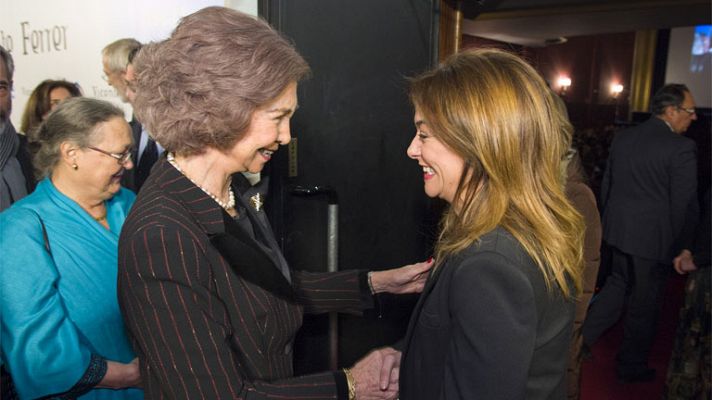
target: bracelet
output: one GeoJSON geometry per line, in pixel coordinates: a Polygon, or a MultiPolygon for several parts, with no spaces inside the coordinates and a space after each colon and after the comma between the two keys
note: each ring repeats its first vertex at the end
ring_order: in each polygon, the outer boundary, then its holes
{"type": "Polygon", "coordinates": [[[375,296],[376,292],[374,289],[372,282],[372,277],[373,271],[369,271],[367,275],[367,280],[370,291],[373,296],[374,294],[375,296]]]}
{"type": "Polygon", "coordinates": [[[355,381],[352,374],[350,370],[344,367],[343,371],[345,375],[347,381],[348,393],[348,400],[356,400],[356,394],[355,381]]]}

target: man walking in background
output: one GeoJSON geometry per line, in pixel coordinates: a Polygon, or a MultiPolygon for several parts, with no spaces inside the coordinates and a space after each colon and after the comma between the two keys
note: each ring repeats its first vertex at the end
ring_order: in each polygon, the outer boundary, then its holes
{"type": "Polygon", "coordinates": [[[662,292],[673,258],[689,240],[695,225],[698,210],[696,192],[696,144],[682,135],[696,117],[694,100],[687,87],[679,84],[667,84],[652,99],[652,117],[646,122],[617,134],[613,141],[601,190],[601,203],[603,211],[603,239],[612,249],[612,272],[592,305],[583,327],[584,344],[589,347],[610,327],[619,319],[624,303],[628,300],[623,339],[617,358],[617,376],[621,382],[649,381],[655,379],[655,370],[648,367],[648,356],[656,331],[656,325],[662,292]]]}

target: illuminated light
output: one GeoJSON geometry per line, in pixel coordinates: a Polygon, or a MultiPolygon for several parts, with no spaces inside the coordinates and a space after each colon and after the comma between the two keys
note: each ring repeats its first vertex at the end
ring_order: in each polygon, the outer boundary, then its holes
{"type": "Polygon", "coordinates": [[[572,83],[570,78],[565,76],[560,76],[562,77],[559,77],[557,82],[559,87],[565,90],[572,85],[570,84],[572,83]]]}
{"type": "Polygon", "coordinates": [[[618,95],[623,91],[624,87],[622,84],[617,83],[612,83],[610,88],[612,96],[616,96],[618,95]]]}

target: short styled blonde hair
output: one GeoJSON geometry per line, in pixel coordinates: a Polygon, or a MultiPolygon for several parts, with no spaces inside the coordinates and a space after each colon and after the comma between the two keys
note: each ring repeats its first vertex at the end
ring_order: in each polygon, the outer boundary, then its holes
{"type": "Polygon", "coordinates": [[[143,46],[133,62],[136,73],[134,106],[138,118],[157,141],[168,151],[188,155],[201,153],[208,147],[223,150],[231,148],[248,128],[254,111],[278,97],[290,83],[299,81],[309,74],[309,66],[289,42],[262,20],[224,7],[208,7],[183,18],[168,39],[143,46]]]}

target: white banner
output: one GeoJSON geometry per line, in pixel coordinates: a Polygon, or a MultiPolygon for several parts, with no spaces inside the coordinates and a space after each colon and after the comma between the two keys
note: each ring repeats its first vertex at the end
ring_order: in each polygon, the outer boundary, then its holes
{"type": "Polygon", "coordinates": [[[120,38],[131,37],[143,43],[166,38],[175,27],[180,18],[209,5],[226,5],[253,15],[257,14],[257,0],[125,0],[119,1],[97,0],[65,0],[61,1],[23,0],[0,0],[0,44],[12,53],[15,63],[12,121],[17,129],[28,97],[34,88],[44,79],[64,79],[79,84],[85,96],[107,100],[120,106],[125,110],[127,119],[131,118],[131,109],[129,105],[122,103],[116,93],[103,79],[101,51],[106,45],[120,38]]]}

